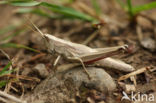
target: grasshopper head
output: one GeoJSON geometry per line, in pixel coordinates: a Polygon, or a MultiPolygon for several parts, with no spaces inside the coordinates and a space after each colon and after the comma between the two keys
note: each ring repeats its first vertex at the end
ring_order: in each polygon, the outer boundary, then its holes
{"type": "Polygon", "coordinates": [[[49,52],[52,53],[55,51],[54,46],[53,36],[49,34],[44,34],[44,38],[43,36],[45,44],[49,52]]]}
{"type": "Polygon", "coordinates": [[[50,53],[53,53],[54,49],[54,42],[53,44],[54,40],[53,42],[53,36],[48,34],[44,34],[32,21],[28,19],[33,26],[35,27],[38,32],[42,37],[45,41],[45,44],[47,48],[50,53]]]}

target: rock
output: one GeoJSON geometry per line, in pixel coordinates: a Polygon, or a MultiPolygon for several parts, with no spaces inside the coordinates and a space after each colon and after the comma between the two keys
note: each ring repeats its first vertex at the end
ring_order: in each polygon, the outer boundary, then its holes
{"type": "Polygon", "coordinates": [[[113,80],[109,74],[107,73],[102,69],[93,67],[89,67],[89,69],[88,70],[92,77],[91,81],[90,79],[89,81],[88,77],[85,72],[80,69],[73,69],[67,72],[64,76],[64,78],[65,80],[72,79],[73,83],[77,85],[75,86],[79,86],[77,87],[81,86],[82,82],[85,83],[85,86],[90,87],[91,85],[91,88],[95,88],[101,91],[106,91],[104,90],[113,91],[116,87],[116,86],[113,80]]]}
{"type": "Polygon", "coordinates": [[[46,68],[44,64],[37,64],[34,68],[35,72],[36,70],[42,78],[46,78],[49,74],[49,73],[46,68]]]}
{"type": "Polygon", "coordinates": [[[100,68],[90,67],[87,68],[90,74],[93,77],[90,81],[87,75],[82,68],[78,67],[76,68],[65,71],[61,73],[57,73],[54,75],[49,75],[49,77],[44,80],[40,85],[38,85],[34,91],[34,94],[33,94],[26,99],[30,100],[27,102],[31,103],[34,102],[38,100],[50,103],[63,103],[68,102],[73,98],[75,98],[76,94],[81,91],[81,93],[91,89],[96,89],[94,90],[100,91],[104,93],[108,93],[116,89],[116,85],[115,83],[109,74],[107,74],[104,70],[100,68]]]}
{"type": "Polygon", "coordinates": [[[156,43],[154,39],[150,38],[143,38],[145,39],[141,40],[141,45],[145,48],[153,52],[154,51],[156,50],[156,43]]]}

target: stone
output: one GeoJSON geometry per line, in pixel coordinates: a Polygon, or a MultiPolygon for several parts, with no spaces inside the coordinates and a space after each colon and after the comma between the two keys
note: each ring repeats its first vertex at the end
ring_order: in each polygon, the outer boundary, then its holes
{"type": "Polygon", "coordinates": [[[107,73],[101,68],[91,67],[87,67],[88,72],[89,72],[92,77],[92,78],[90,81],[87,74],[85,73],[83,68],[77,67],[60,73],[56,73],[53,75],[49,75],[49,77],[47,78],[41,83],[36,87],[33,94],[26,99],[30,100],[27,102],[31,103],[39,100],[42,101],[50,103],[61,103],[68,102],[74,98],[75,98],[76,94],[81,90],[81,92],[87,90],[94,89],[103,93],[106,93],[114,91],[116,89],[116,85],[114,81],[111,76],[107,73]],[[81,88],[86,88],[84,89],[81,88]]]}

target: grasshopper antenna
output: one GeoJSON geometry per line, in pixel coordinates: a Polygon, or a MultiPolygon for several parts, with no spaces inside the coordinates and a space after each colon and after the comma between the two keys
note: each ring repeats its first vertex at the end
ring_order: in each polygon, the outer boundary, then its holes
{"type": "Polygon", "coordinates": [[[31,23],[37,30],[42,36],[44,36],[43,32],[30,20],[31,23]]]}
{"type": "MultiPolygon", "coordinates": [[[[45,36],[43,32],[33,23],[30,19],[26,18],[35,28],[43,37],[45,36]]],[[[34,30],[33,29],[33,31],[34,31],[34,30]]],[[[35,32],[36,32],[36,31],[35,30],[35,32]]]]}

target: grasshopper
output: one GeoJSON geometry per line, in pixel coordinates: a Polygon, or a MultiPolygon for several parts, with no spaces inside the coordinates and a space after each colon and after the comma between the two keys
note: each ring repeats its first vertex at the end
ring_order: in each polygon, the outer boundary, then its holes
{"type": "Polygon", "coordinates": [[[128,51],[128,45],[118,46],[114,47],[102,48],[96,48],[94,49],[82,44],[75,43],[61,39],[49,34],[45,34],[31,21],[30,21],[31,23],[37,30],[41,35],[43,38],[45,42],[49,52],[52,53],[56,52],[57,53],[61,55],[67,59],[67,60],[76,61],[81,63],[85,71],[89,77],[90,79],[91,77],[85,66],[85,64],[89,64],[108,57],[122,53],[128,51]]]}

